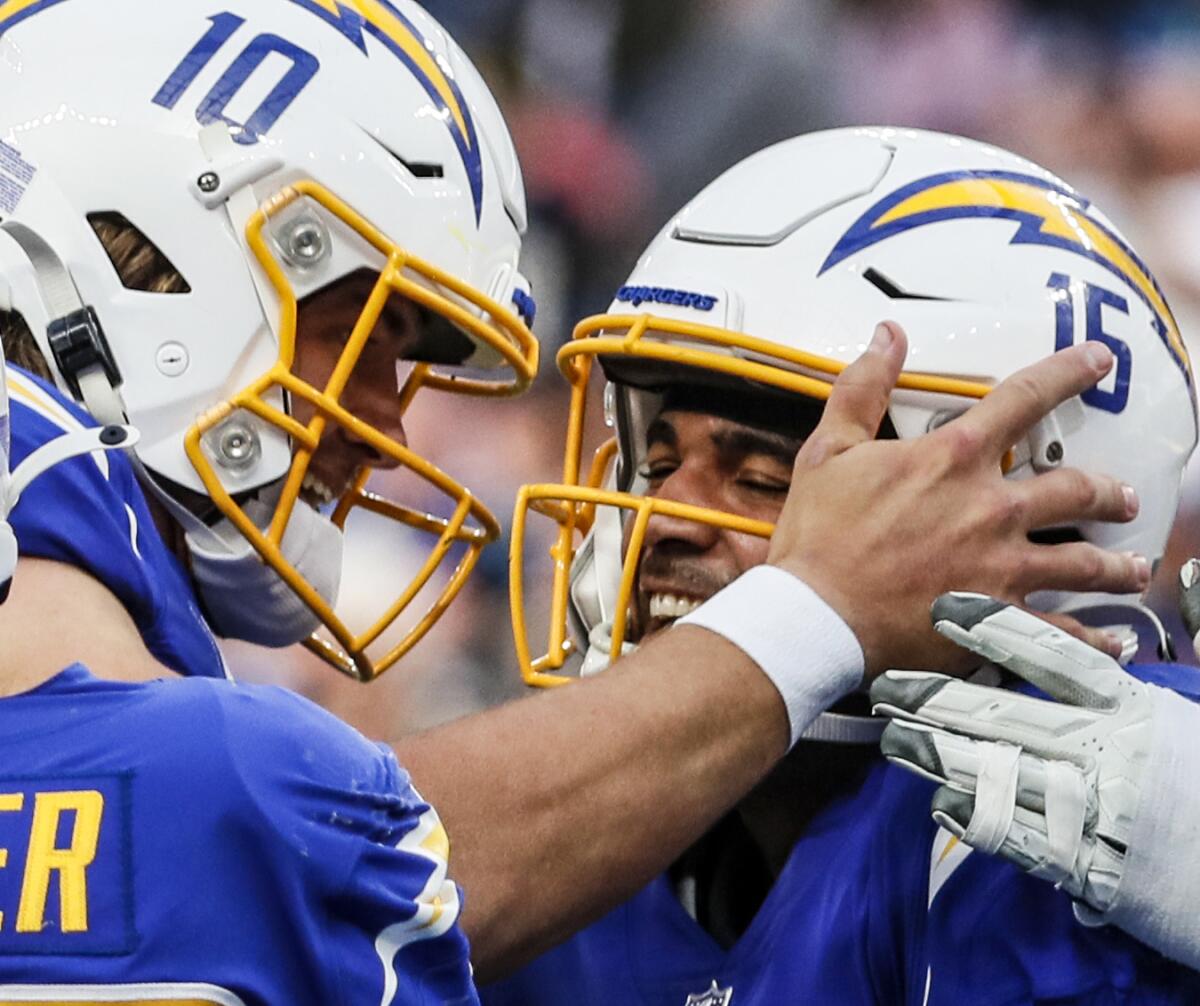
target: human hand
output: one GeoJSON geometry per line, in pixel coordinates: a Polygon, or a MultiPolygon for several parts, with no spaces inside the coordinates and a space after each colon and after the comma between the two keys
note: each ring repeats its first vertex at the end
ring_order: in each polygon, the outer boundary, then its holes
{"type": "Polygon", "coordinates": [[[983,595],[956,592],[942,596],[932,607],[936,630],[979,656],[1007,668],[1048,695],[1051,700],[920,671],[888,671],[871,686],[872,711],[892,718],[881,739],[882,752],[893,762],[941,784],[932,801],[934,820],[972,847],[1003,856],[1025,871],[1056,884],[1099,913],[1111,908],[1122,876],[1154,736],[1155,686],[1140,682],[1108,657],[1030,613],[983,595]]]}
{"type": "Polygon", "coordinates": [[[1195,705],[1197,670],[1179,665],[1157,666],[1154,675],[1183,693],[1138,680],[1108,658],[1026,612],[979,595],[951,594],[934,603],[933,616],[939,631],[987,659],[998,662],[1047,694],[1056,702],[922,672],[890,671],[870,689],[875,711],[893,717],[880,740],[883,752],[894,762],[942,783],[931,801],[935,820],[970,846],[1002,856],[1024,871],[1058,885],[1076,900],[1075,915],[1087,925],[1113,924],[1160,952],[1193,968],[1200,967],[1200,873],[1180,851],[1191,847],[1200,833],[1200,805],[1194,782],[1200,767],[1200,706],[1195,705]]]}
{"type": "Polygon", "coordinates": [[[1001,468],[1003,455],[1059,404],[1095,385],[1110,369],[1114,359],[1106,347],[1093,341],[1061,351],[1009,377],[975,407],[923,437],[901,441],[875,439],[906,354],[907,342],[898,325],[880,325],[868,351],[839,376],[820,423],[797,455],[791,488],[772,539],[767,561],[798,575],[824,598],[851,627],[863,648],[868,682],[889,667],[922,667],[962,672],[970,657],[937,636],[926,617],[934,598],[951,589],[969,589],[1020,604],[1033,591],[1048,589],[1134,593],[1146,589],[1150,568],[1144,558],[1109,553],[1088,543],[1035,544],[1027,539],[1031,530],[1083,521],[1129,521],[1138,513],[1134,491],[1107,477],[1064,468],[1019,481],[1004,479],[1001,468]]]}

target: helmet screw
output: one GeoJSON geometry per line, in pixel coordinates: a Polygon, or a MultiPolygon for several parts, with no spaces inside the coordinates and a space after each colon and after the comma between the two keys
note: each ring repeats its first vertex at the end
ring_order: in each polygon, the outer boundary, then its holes
{"type": "Polygon", "coordinates": [[[1046,461],[1052,464],[1056,464],[1061,461],[1064,455],[1064,448],[1061,442],[1056,440],[1049,443],[1045,450],[1045,455],[1046,461]]]}
{"type": "Polygon", "coordinates": [[[277,239],[285,259],[292,265],[302,269],[312,268],[328,257],[332,248],[328,232],[318,217],[308,214],[304,214],[285,224],[277,239]]]}
{"type": "Polygon", "coordinates": [[[218,459],[224,467],[236,470],[246,469],[256,461],[260,452],[259,440],[253,429],[242,422],[235,421],[226,424],[218,431],[217,446],[218,459]]]}
{"type": "Polygon", "coordinates": [[[198,188],[205,193],[213,193],[219,188],[220,182],[219,176],[214,172],[205,172],[198,177],[197,184],[198,188]]]}

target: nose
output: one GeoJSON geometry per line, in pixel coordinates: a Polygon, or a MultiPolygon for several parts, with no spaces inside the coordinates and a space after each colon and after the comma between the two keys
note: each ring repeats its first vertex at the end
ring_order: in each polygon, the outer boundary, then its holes
{"type": "MultiPolygon", "coordinates": [[[[358,419],[386,437],[407,448],[408,443],[402,417],[394,368],[373,367],[362,361],[356,369],[341,398],[343,406],[358,419]]],[[[401,464],[400,460],[376,447],[372,442],[351,427],[346,427],[341,431],[346,440],[358,446],[364,455],[364,463],[375,469],[393,469],[401,464]]]]}
{"type": "MultiPolygon", "coordinates": [[[[668,542],[685,546],[699,553],[705,552],[716,544],[720,536],[720,529],[716,526],[671,515],[654,512],[647,523],[644,547],[648,549],[660,547],[668,542]]],[[[720,509],[718,504],[706,487],[702,471],[692,469],[685,463],[669,475],[654,494],[654,498],[714,509],[720,509]]]]}

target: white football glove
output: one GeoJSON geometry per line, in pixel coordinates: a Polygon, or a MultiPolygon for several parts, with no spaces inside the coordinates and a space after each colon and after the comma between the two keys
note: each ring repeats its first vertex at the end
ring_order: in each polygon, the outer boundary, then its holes
{"type": "Polygon", "coordinates": [[[1175,958],[1200,967],[1200,869],[1191,853],[1200,837],[1200,708],[1167,690],[1137,680],[1107,656],[1030,613],[980,594],[945,594],[933,604],[934,626],[946,637],[1027,680],[1056,702],[925,672],[889,671],[870,689],[874,711],[892,718],[881,739],[882,751],[892,761],[942,784],[932,799],[933,816],[940,825],[976,849],[999,854],[1027,872],[1055,883],[1076,899],[1076,915],[1086,924],[1114,923],[1175,958]]]}

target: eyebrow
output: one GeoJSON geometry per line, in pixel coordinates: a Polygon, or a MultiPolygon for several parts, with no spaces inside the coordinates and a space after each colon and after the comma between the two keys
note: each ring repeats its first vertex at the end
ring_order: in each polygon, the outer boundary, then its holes
{"type": "Polygon", "coordinates": [[[646,438],[648,447],[655,444],[660,444],[671,449],[678,448],[678,437],[674,426],[660,416],[653,420],[648,429],[646,438]]]}
{"type": "Polygon", "coordinates": [[[773,458],[789,465],[793,462],[802,444],[802,438],[755,428],[742,427],[734,429],[719,429],[711,435],[712,442],[721,454],[729,456],[761,455],[773,458]]]}
{"type": "MultiPolygon", "coordinates": [[[[804,438],[748,426],[740,426],[736,428],[722,428],[711,434],[711,441],[721,455],[762,455],[776,459],[788,465],[792,464],[804,438]]],[[[647,431],[647,447],[657,444],[674,449],[678,447],[678,436],[674,426],[660,415],[650,425],[647,431]]]]}

